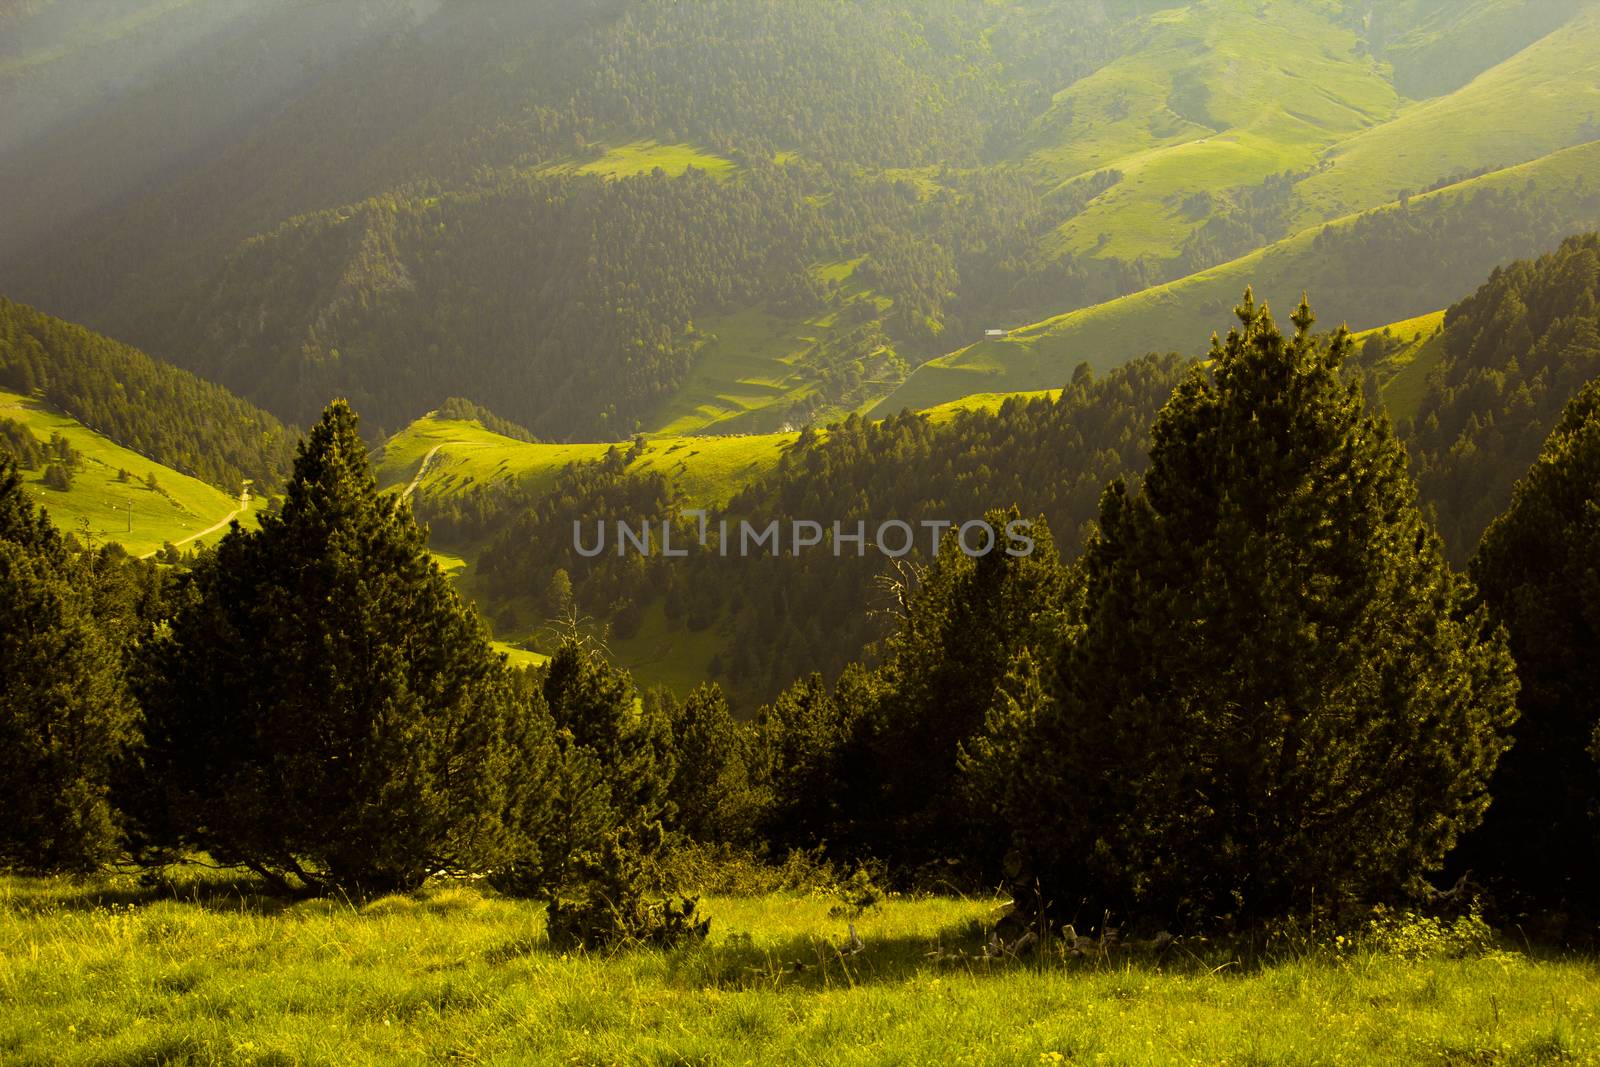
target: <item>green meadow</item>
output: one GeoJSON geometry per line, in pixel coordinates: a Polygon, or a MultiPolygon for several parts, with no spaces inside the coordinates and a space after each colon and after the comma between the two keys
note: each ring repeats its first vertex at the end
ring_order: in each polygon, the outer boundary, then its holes
{"type": "Polygon", "coordinates": [[[1415,418],[1425,396],[1430,372],[1444,357],[1444,342],[1441,333],[1447,313],[1438,311],[1377,329],[1356,334],[1353,338],[1359,345],[1375,334],[1383,334],[1400,343],[1401,347],[1384,358],[1372,371],[1377,375],[1384,406],[1397,421],[1415,418]]]}
{"type": "Polygon", "coordinates": [[[1150,14],[1135,32],[1143,35],[1136,49],[1058,94],[1050,111],[1040,118],[1030,164],[1064,181],[1108,168],[1122,172],[1123,179],[1060,229],[1058,250],[1131,259],[1144,255],[1169,258],[1203,219],[1187,214],[1181,201],[1198,189],[1221,191],[1254,184],[1280,172],[1305,170],[1342,139],[1393,117],[1400,99],[1377,62],[1358,55],[1356,37],[1324,16],[1318,3],[1243,4],[1240,0],[1213,0],[1150,14]],[[1279,60],[1263,66],[1254,57],[1271,54],[1279,60]]]}
{"type": "MultiPolygon", "coordinates": [[[[612,446],[627,449],[628,443],[547,444],[522,442],[493,433],[475,421],[446,420],[429,415],[413,423],[386,442],[375,464],[381,489],[406,488],[422,473],[416,492],[446,499],[477,486],[512,480],[538,491],[552,487],[559,473],[572,463],[600,460],[612,446]]],[[[755,435],[687,436],[674,434],[646,438],[646,449],[629,464],[632,473],[661,473],[695,503],[725,504],[743,485],[776,466],[784,450],[798,437],[798,432],[755,435]]]]}
{"type": "Polygon", "coordinates": [[[561,173],[598,176],[608,180],[614,180],[651,173],[658,168],[671,177],[680,176],[692,166],[719,178],[730,176],[736,165],[730,160],[704,151],[690,144],[661,144],[651,138],[612,146],[599,146],[602,150],[598,156],[586,161],[568,160],[542,168],[541,173],[561,173]]]}
{"type": "Polygon", "coordinates": [[[1181,939],[1162,948],[1091,945],[1069,960],[1059,951],[985,960],[982,949],[1000,902],[985,899],[896,898],[853,918],[825,891],[705,897],[712,935],[701,945],[584,956],[551,950],[538,908],[449,882],[363,904],[326,899],[292,902],[263,897],[251,882],[192,870],[152,882],[131,872],[80,879],[0,879],[0,1059],[9,1064],[381,1064],[407,1062],[570,1064],[1307,1064],[1545,1064],[1594,1062],[1600,1055],[1600,974],[1591,958],[1544,958],[1513,948],[1430,935],[1290,942],[1252,957],[1225,946],[1181,939]],[[851,923],[863,947],[850,951],[851,923]]]}
{"type": "Polygon", "coordinates": [[[1389,202],[1405,190],[1417,191],[1440,179],[1485,167],[1502,168],[1533,160],[1586,140],[1583,129],[1600,108],[1600,8],[1591,7],[1565,26],[1484,73],[1454,93],[1406,106],[1391,122],[1363,131],[1342,142],[1328,154],[1327,166],[1296,186],[1302,207],[1298,220],[1304,226],[1389,202]]]}
{"type": "MultiPolygon", "coordinates": [[[[133,555],[151,554],[166,544],[216,543],[226,531],[225,519],[239,509],[239,499],[118,445],[40,401],[0,389],[0,416],[24,424],[42,444],[59,432],[83,458],[73,476],[71,488],[64,492],[43,485],[43,469],[20,472],[28,489],[61,530],[90,536],[98,542],[119,542],[133,555]],[[153,474],[157,488],[151,489],[146,482],[153,474]],[[121,481],[119,474],[127,470],[130,480],[121,481]]],[[[255,521],[248,509],[237,517],[247,526],[255,521]]]]}

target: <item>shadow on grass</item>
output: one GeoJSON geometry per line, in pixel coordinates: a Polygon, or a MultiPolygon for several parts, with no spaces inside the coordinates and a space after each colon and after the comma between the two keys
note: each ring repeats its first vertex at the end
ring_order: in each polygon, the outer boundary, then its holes
{"type": "Polygon", "coordinates": [[[550,957],[657,961],[667,982],[696,989],[822,991],[882,984],[897,984],[928,974],[983,976],[1029,971],[1090,973],[1124,969],[1129,966],[1157,966],[1169,973],[1213,974],[1240,967],[1213,946],[1202,955],[1173,941],[1156,948],[1139,945],[1114,945],[1086,950],[1057,940],[1041,945],[1034,941],[1013,952],[992,942],[990,928],[977,919],[947,925],[936,932],[855,936],[847,920],[839,919],[836,929],[760,942],[746,933],[728,934],[664,949],[629,944],[587,953],[563,949],[540,935],[510,940],[484,952],[481,960],[492,967],[514,966],[529,957],[550,957]]]}
{"type": "Polygon", "coordinates": [[[185,866],[154,870],[122,870],[87,876],[7,876],[0,891],[0,908],[20,916],[65,912],[89,912],[100,910],[143,907],[162,902],[189,904],[208,911],[278,915],[307,898],[275,894],[264,880],[243,871],[185,866]]]}

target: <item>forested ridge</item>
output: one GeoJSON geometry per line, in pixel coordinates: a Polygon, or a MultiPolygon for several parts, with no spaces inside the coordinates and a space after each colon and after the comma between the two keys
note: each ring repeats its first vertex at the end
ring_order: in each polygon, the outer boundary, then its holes
{"type": "MultiPolygon", "coordinates": [[[[574,523],[591,532],[595,524],[676,522],[681,542],[693,540],[696,522],[678,518],[686,506],[663,476],[627,473],[627,451],[621,445],[606,460],[569,467],[551,490],[535,494],[490,484],[448,501],[417,500],[418,513],[445,543],[478,543],[480,570],[503,599],[521,598],[533,607],[509,615],[491,605],[491,614],[506,634],[540,626],[558,610],[546,594],[557,570],[567,572],[577,609],[631,636],[648,606],[661,599],[671,626],[722,634],[729,651],[712,669],[747,708],[811,671],[837,672],[861,647],[880,637],[891,600],[875,581],[886,565],[881,555],[830,551],[794,558],[724,558],[716,545],[685,560],[607,554],[585,560],[572,548],[574,523]]],[[[913,412],[874,423],[854,417],[819,432],[804,432],[773,473],[755,482],[707,517],[712,528],[744,520],[763,528],[776,519],[785,530],[795,519],[874,528],[882,521],[971,521],[997,506],[1016,506],[1024,516],[1046,518],[1065,552],[1075,550],[1107,480],[1140,467],[1149,421],[1185,374],[1187,361],[1171,356],[1143,358],[1098,380],[1084,368],[1058,398],[1010,399],[997,411],[968,411],[941,425],[913,412]]],[[[919,532],[916,559],[930,554],[928,536],[919,532]]]]}
{"type": "Polygon", "coordinates": [[[1430,377],[1430,387],[1411,433],[1421,491],[1438,508],[1441,530],[1456,557],[1465,558],[1488,523],[1508,505],[1514,483],[1533,462],[1570,399],[1600,371],[1600,234],[1587,234],[1564,241],[1560,248],[1535,260],[1517,262],[1496,270],[1484,287],[1449,309],[1444,329],[1444,357],[1430,377]]]}
{"type": "Polygon", "coordinates": [[[546,437],[624,437],[681,385],[705,341],[703,319],[756,305],[799,320],[832,314],[831,342],[817,346],[806,363],[814,394],[790,416],[803,422],[811,409],[848,410],[904,376],[908,369],[982,327],[981,309],[1001,304],[1090,303],[1136,290],[1151,279],[1140,267],[1071,260],[1032,262],[1028,247],[1092,194],[1092,187],[1046,199],[1014,176],[948,173],[948,184],[928,198],[912,183],[799,160],[779,164],[746,156],[737,177],[722,179],[692,168],[685,176],[643,175],[626,180],[520,173],[485,181],[469,192],[387,197],[289,222],[233,252],[203,297],[174,317],[148,317],[129,329],[259,403],[304,420],[333,393],[348,394],[387,426],[398,426],[446,395],[466,393],[546,437]],[[849,290],[825,281],[814,267],[854,260],[849,290]]]}
{"type": "MultiPolygon", "coordinates": [[[[288,421],[309,421],[332,394],[352,397],[376,429],[393,430],[454,395],[491,408],[547,439],[623,438],[690,413],[704,425],[761,411],[759,429],[836,419],[891,390],[915,367],[1004,327],[1094,305],[1233,260],[1309,225],[1545,155],[1587,138],[1563,116],[1585,105],[1581,50],[1543,38],[1584,41],[1568,3],[1525,13],[1523,0],[1493,0],[1473,9],[1423,0],[1375,15],[1361,5],[1284,0],[1260,30],[1243,0],[1174,6],[1164,15],[1137,3],[917,4],[856,0],[800,5],[754,0],[399,4],[308,22],[282,3],[243,13],[211,0],[205,16],[227,26],[212,55],[186,55],[177,75],[139,74],[137,91],[47,141],[40,164],[0,166],[0,185],[43,210],[69,178],[91,202],[0,264],[5,290],[217,380],[288,421]],[[1403,120],[1396,86],[1448,95],[1510,56],[1558,101],[1513,138],[1493,116],[1479,138],[1461,108],[1418,121],[1437,173],[1408,160],[1399,185],[1369,157],[1344,155],[1341,140],[1403,120]],[[143,156],[120,133],[158,124],[184,78],[217,103],[205,144],[143,156]],[[1280,97],[1313,77],[1328,82],[1291,131],[1272,118],[1280,97]],[[231,85],[256,70],[282,96],[271,105],[231,85]],[[102,142],[138,159],[126,168],[98,165],[102,142]],[[773,317],[770,337],[728,324],[750,314],[773,317]],[[1231,19],[1268,37],[1217,35],[1231,19]],[[1213,72],[1242,66],[1246,77],[1223,84],[1213,72]]],[[[1542,202],[1531,194],[1475,203],[1454,245],[1406,214],[1376,213],[1369,232],[1314,256],[1374,321],[1416,303],[1410,283],[1362,285],[1381,247],[1485,248],[1505,257],[1542,202]]],[[[19,69],[20,92],[38,92],[83,57],[76,42],[19,69]]],[[[1107,367],[1175,341],[1112,342],[1061,361],[1107,367]]],[[[45,15],[23,14],[24,41],[48,40],[45,15]]]]}
{"type": "MultiPolygon", "coordinates": [[[[420,494],[415,507],[444,543],[469,547],[485,579],[485,608],[506,637],[537,631],[559,611],[549,595],[557,571],[563,571],[578,610],[630,638],[653,605],[662,604],[667,624],[680,633],[715,633],[723,650],[708,666],[745,710],[810,671],[832,672],[884,635],[893,594],[875,584],[887,565],[879,556],[741,560],[693,548],[687,561],[605,554],[585,560],[573,548],[573,523],[590,532],[597,524],[679,522],[679,544],[696,538],[671,481],[658,473],[631,473],[627,446],[618,446],[606,460],[572,465],[551,488],[534,491],[488,481],[454,497],[420,494]]],[[[910,412],[875,422],[855,418],[802,434],[773,471],[744,487],[707,522],[837,521],[852,531],[857,521],[971,520],[998,506],[1045,518],[1064,554],[1079,548],[1106,483],[1119,475],[1138,478],[1150,420],[1185,375],[1188,362],[1173,355],[1141,359],[1098,377],[1083,366],[1057,398],[1011,398],[996,410],[970,410],[943,421],[910,412]]],[[[1397,421],[1425,504],[1436,516],[1450,558],[1465,561],[1578,386],[1600,372],[1600,353],[1584,341],[1593,331],[1595,236],[1572,238],[1552,255],[1501,267],[1475,294],[1451,308],[1444,329],[1445,359],[1431,371],[1418,413],[1397,421]]],[[[1375,399],[1388,347],[1376,336],[1346,368],[1365,377],[1375,399]]]]}
{"type": "Polygon", "coordinates": [[[243,479],[252,479],[265,490],[277,486],[287,474],[293,447],[292,433],[272,416],[220,387],[118,342],[0,297],[0,384],[26,396],[36,394],[96,432],[157,462],[236,494],[243,479]]]}

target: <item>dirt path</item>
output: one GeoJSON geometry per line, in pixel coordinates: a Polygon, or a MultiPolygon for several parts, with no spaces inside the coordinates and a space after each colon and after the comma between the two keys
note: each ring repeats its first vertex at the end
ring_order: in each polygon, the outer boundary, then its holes
{"type": "MultiPolygon", "coordinates": [[[[194,541],[226,528],[228,524],[249,508],[250,494],[248,488],[241,491],[239,502],[239,507],[210,527],[171,543],[176,547],[180,547],[194,541]]],[[[158,550],[153,550],[140,556],[141,559],[148,559],[154,556],[158,550]]]]}
{"type": "Polygon", "coordinates": [[[401,494],[401,499],[407,499],[412,495],[419,485],[435,455],[443,447],[442,444],[433,447],[425,456],[416,475],[401,494]]]}

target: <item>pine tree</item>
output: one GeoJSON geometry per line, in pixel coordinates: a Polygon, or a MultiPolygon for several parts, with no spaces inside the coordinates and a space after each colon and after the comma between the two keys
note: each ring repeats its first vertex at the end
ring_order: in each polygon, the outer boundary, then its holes
{"type": "Polygon", "coordinates": [[[0,865],[37,870],[89,870],[112,858],[120,844],[120,820],[109,798],[113,777],[138,735],[137,713],[127,697],[117,645],[95,618],[96,577],[87,560],[69,551],[43,514],[31,505],[9,458],[0,457],[0,811],[0,865]]]}
{"type": "Polygon", "coordinates": [[[778,847],[809,848],[826,843],[848,850],[853,846],[871,784],[871,755],[863,732],[878,699],[878,679],[857,663],[844,670],[832,693],[819,673],[796,681],[769,706],[758,711],[753,727],[751,778],[760,795],[762,834],[778,847]]]}
{"type": "Polygon", "coordinates": [[[656,698],[663,703],[671,729],[676,765],[669,794],[676,811],[674,824],[692,839],[704,842],[742,843],[751,833],[754,809],[741,734],[720,688],[715,683],[698,686],[681,704],[667,694],[656,698]]]}
{"type": "Polygon", "coordinates": [[[1507,881],[1539,901],[1592,911],[1600,876],[1600,824],[1596,817],[1600,791],[1600,713],[1594,698],[1600,691],[1600,381],[1593,382],[1573,399],[1531,470],[1517,487],[1510,508],[1490,526],[1472,563],[1472,573],[1494,618],[1506,626],[1522,682],[1514,741],[1491,783],[1493,802],[1483,827],[1464,845],[1462,861],[1481,874],[1507,881]]]}
{"type": "Polygon", "coordinates": [[[1043,519],[1032,523],[1033,552],[1015,557],[1005,550],[1004,530],[1021,516],[1014,510],[986,516],[999,539],[992,552],[976,558],[963,553],[953,530],[913,590],[909,590],[897,630],[885,641],[886,665],[881,674],[880,696],[870,726],[880,793],[867,806],[880,827],[879,854],[920,861],[961,856],[992,869],[995,855],[977,856],[993,838],[968,818],[957,776],[958,749],[981,731],[1000,682],[1020,649],[1049,643],[1066,610],[1068,578],[1043,519]]]}
{"type": "MultiPolygon", "coordinates": [[[[1056,665],[1048,697],[1038,701],[1036,736],[1020,773],[1031,778],[1036,809],[1020,827],[1036,867],[1057,905],[1102,907],[1191,924],[1332,909],[1400,895],[1438,867],[1458,836],[1478,823],[1489,800],[1485,788],[1514,715],[1515,677],[1502,637],[1488,635],[1485,613],[1465,610],[1469,587],[1446,567],[1439,539],[1419,513],[1403,450],[1383,420],[1365,412],[1358,383],[1340,383],[1349,334],[1315,337],[1310,309],[1302,302],[1288,339],[1247,293],[1236,330],[1212,345],[1212,366],[1196,370],[1158,416],[1142,493],[1114,483],[1102,498],[1099,535],[1087,548],[1084,628],[1056,665]]],[[[1024,676],[1010,690],[1030,699],[1024,676]]]]}
{"type": "Polygon", "coordinates": [[[523,805],[510,766],[529,727],[479,618],[463,605],[427,551],[425,537],[401,500],[378,494],[352,410],[338,400],[301,445],[281,513],[263,517],[259,533],[236,528],[198,565],[166,639],[156,644],[143,693],[150,724],[147,764],[166,801],[146,818],[156,837],[207,850],[219,859],[249,867],[278,883],[367,893],[409,888],[440,868],[487,869],[505,861],[516,837],[513,809],[523,805]]]}
{"type": "Polygon", "coordinates": [[[694,921],[694,902],[651,902],[648,868],[664,846],[666,824],[675,814],[669,793],[675,767],[670,723],[656,701],[639,701],[628,673],[609,665],[599,650],[574,637],[565,639],[536,681],[555,728],[555,759],[549,828],[541,839],[525,839],[535,852],[519,859],[498,883],[504,890],[548,898],[547,929],[553,941],[595,948],[625,940],[660,942],[704,933],[708,926],[694,921]]]}

